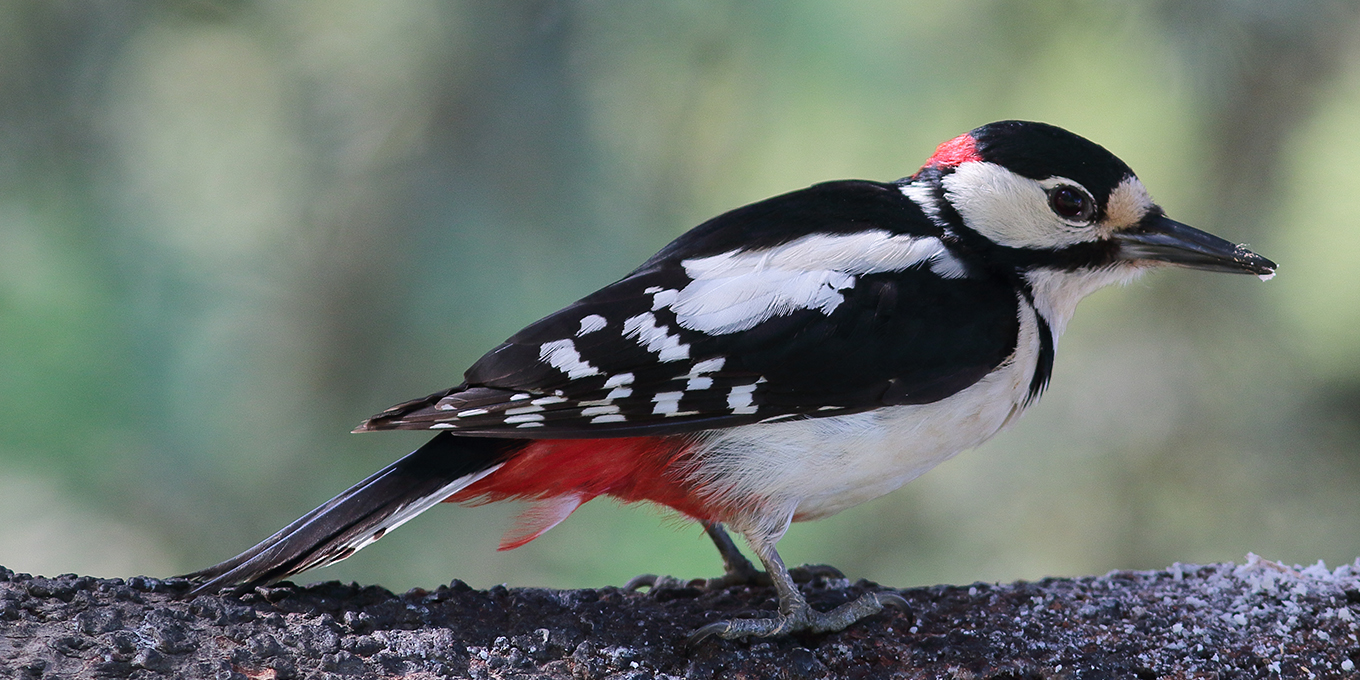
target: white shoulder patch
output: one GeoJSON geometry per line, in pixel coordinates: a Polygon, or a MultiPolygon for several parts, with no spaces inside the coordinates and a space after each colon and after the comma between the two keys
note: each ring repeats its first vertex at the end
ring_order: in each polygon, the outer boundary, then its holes
{"type": "Polygon", "coordinates": [[[763,321],[801,309],[811,309],[829,315],[845,300],[840,291],[854,286],[858,275],[905,270],[915,266],[926,266],[937,275],[950,279],[966,276],[965,268],[938,238],[895,235],[881,229],[853,234],[812,234],[777,247],[754,251],[737,250],[681,262],[692,282],[671,296],[657,293],[655,310],[668,305],[683,328],[715,334],[732,333],[752,328],[763,321]]]}
{"type": "Polygon", "coordinates": [[[671,307],[681,327],[713,334],[732,333],[749,329],[772,317],[787,314],[799,309],[814,309],[830,315],[845,299],[839,291],[853,286],[856,277],[843,273],[825,270],[805,272],[774,269],[717,278],[695,280],[683,289],[671,307]]]}

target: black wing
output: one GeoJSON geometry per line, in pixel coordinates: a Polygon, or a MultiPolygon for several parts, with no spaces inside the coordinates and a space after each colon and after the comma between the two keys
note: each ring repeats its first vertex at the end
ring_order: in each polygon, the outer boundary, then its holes
{"type": "Polygon", "coordinates": [[[1013,288],[945,249],[944,235],[895,184],[850,181],[824,184],[747,206],[709,221],[676,240],[627,277],[524,329],[475,363],[460,386],[394,407],[369,420],[356,431],[387,429],[433,429],[488,436],[531,437],[592,437],[674,433],[785,419],[839,415],[892,405],[928,403],[947,397],[979,380],[1014,353],[1018,334],[1018,300],[1013,288]]]}

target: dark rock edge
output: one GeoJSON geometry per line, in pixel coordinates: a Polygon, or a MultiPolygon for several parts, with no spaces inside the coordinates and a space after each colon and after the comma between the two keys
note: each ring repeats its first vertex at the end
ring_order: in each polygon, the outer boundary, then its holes
{"type": "MultiPolygon", "coordinates": [[[[710,640],[690,648],[685,635],[705,622],[775,609],[774,593],[768,588],[733,588],[712,592],[690,587],[635,594],[615,588],[579,590],[509,589],[474,590],[461,582],[397,595],[384,589],[328,582],[308,586],[282,585],[189,598],[187,581],[146,578],[36,577],[0,568],[0,678],[185,678],[262,679],[372,677],[573,678],[1081,678],[1360,678],[1360,561],[1337,569],[1288,567],[1249,555],[1245,564],[1177,565],[1163,571],[1115,572],[1100,577],[902,589],[911,610],[880,613],[841,633],[746,641],[710,640]]],[[[802,587],[815,607],[829,609],[880,585],[817,578],[802,587]]]]}

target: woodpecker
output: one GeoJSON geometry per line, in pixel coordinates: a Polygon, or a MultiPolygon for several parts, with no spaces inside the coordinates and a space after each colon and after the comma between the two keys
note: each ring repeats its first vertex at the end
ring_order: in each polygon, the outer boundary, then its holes
{"type": "Polygon", "coordinates": [[[502,550],[529,543],[596,496],[659,504],[703,525],[719,549],[728,574],[714,583],[747,582],[760,574],[741,554],[723,527],[743,536],[778,592],[779,612],[771,617],[734,619],[703,626],[693,636],[733,638],[841,630],[886,606],[906,606],[900,595],[876,591],[827,613],[810,608],[775,549],[791,522],[819,519],[893,491],[959,452],[983,443],[1033,405],[1049,383],[1057,341],[1082,297],[1165,264],[1271,278],[1277,265],[1238,245],[1169,219],[1127,165],[1101,146],[1062,129],[1038,122],[1002,120],[944,142],[914,175],[894,182],[850,180],[823,183],[731,210],[690,230],[618,281],[530,325],[475,362],[458,386],[389,408],[354,430],[437,430],[432,440],[232,559],[190,575],[204,592],[226,586],[264,584],[342,560],[439,502],[527,501],[530,506],[503,539],[502,550]]]}

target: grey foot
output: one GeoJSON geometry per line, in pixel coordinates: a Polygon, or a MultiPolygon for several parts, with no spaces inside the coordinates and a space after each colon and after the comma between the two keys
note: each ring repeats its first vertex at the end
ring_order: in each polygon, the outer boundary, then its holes
{"type": "Polygon", "coordinates": [[[630,591],[637,591],[643,588],[647,588],[653,591],[664,589],[676,589],[690,587],[693,583],[705,581],[703,579],[683,580],[672,576],[649,574],[642,574],[632,578],[624,584],[623,589],[630,591]]]}
{"type": "MultiPolygon", "coordinates": [[[[827,580],[848,580],[844,573],[833,566],[824,564],[809,564],[792,568],[788,571],[796,583],[807,583],[819,578],[827,580]]],[[[768,576],[761,572],[763,576],[768,580],[768,576]]]]}
{"type": "Polygon", "coordinates": [[[630,579],[623,587],[628,590],[635,591],[645,587],[654,592],[662,589],[696,588],[708,590],[716,590],[736,586],[770,586],[772,582],[768,575],[751,567],[748,562],[749,569],[729,572],[720,577],[712,578],[681,579],[671,576],[660,576],[652,574],[643,574],[630,579]]]}
{"type": "Polygon", "coordinates": [[[732,639],[750,636],[761,637],[773,637],[802,632],[817,633],[836,632],[844,629],[861,619],[879,612],[886,606],[906,610],[908,606],[906,600],[896,593],[877,592],[866,594],[855,600],[826,613],[818,612],[804,602],[789,613],[772,618],[748,619],[735,619],[708,624],[694,631],[689,637],[690,645],[696,644],[711,636],[732,639]]]}
{"type": "MultiPolygon", "coordinates": [[[[774,583],[768,574],[753,567],[750,563],[746,561],[745,568],[728,572],[720,577],[705,579],[701,578],[685,580],[670,576],[660,576],[652,574],[643,574],[630,579],[624,586],[625,590],[636,591],[644,587],[654,591],[664,589],[674,589],[690,587],[711,590],[717,590],[735,586],[770,587],[774,583]]],[[[831,565],[805,565],[788,570],[796,583],[807,583],[819,578],[830,580],[846,580],[845,574],[831,565]]]]}

